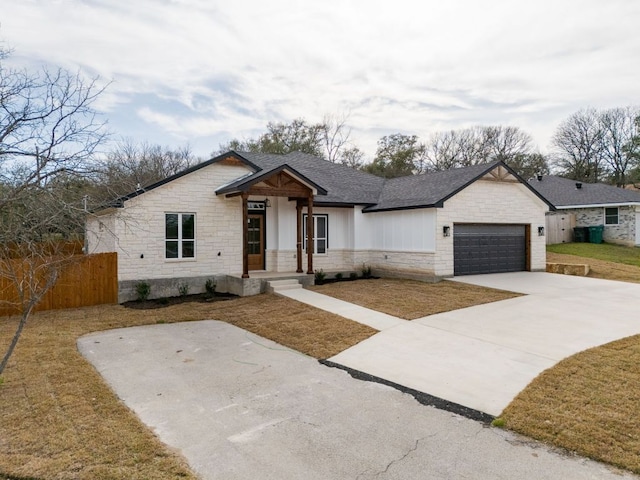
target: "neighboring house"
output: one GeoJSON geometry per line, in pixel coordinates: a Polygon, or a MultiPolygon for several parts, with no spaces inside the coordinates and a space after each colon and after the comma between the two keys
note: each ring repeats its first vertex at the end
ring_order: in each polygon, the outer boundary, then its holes
{"type": "Polygon", "coordinates": [[[604,226],[603,238],[605,242],[621,244],[631,246],[640,245],[640,192],[615,187],[610,185],[585,183],[556,176],[540,176],[529,180],[529,184],[553,204],[559,214],[570,214],[575,215],[575,227],[604,226]]]}
{"type": "Polygon", "coordinates": [[[305,275],[321,269],[327,272],[359,272],[364,264],[371,267],[376,275],[399,275],[425,279],[466,274],[545,269],[544,220],[550,204],[506,165],[500,162],[423,175],[385,179],[301,153],[278,155],[228,152],[127,196],[96,212],[86,221],[89,252],[117,251],[119,255],[118,275],[121,301],[135,297],[135,284],[143,279],[151,283],[155,296],[176,294],[178,283],[188,282],[192,292],[201,291],[207,278],[215,277],[219,290],[245,295],[264,291],[263,277],[273,274],[305,275]]]}

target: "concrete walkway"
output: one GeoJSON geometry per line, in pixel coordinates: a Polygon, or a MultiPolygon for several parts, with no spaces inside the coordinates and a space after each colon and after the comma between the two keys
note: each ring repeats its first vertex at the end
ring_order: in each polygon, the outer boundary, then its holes
{"type": "Polygon", "coordinates": [[[404,321],[381,332],[329,359],[333,362],[494,416],[499,415],[512,399],[540,373],[564,358],[591,347],[639,333],[640,284],[636,284],[542,273],[517,273],[471,276],[453,279],[462,282],[525,293],[526,296],[430,316],[412,321],[404,321]]]}
{"type": "Polygon", "coordinates": [[[406,321],[393,316],[366,308],[325,295],[305,289],[295,289],[279,291],[278,294],[315,307],[341,316],[369,326],[380,331],[407,323],[406,321]]]}

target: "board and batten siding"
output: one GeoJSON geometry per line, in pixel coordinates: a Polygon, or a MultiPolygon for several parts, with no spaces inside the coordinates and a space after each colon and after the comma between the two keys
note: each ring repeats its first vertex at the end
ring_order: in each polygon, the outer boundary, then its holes
{"type": "MultiPolygon", "coordinates": [[[[266,249],[266,270],[280,272],[295,271],[297,265],[296,248],[297,232],[296,203],[285,198],[272,197],[270,201],[272,206],[267,208],[266,219],[267,236],[266,249]]],[[[353,264],[352,257],[353,231],[353,208],[343,208],[314,207],[313,211],[314,215],[328,215],[328,230],[329,236],[327,253],[323,255],[314,255],[314,269],[322,269],[327,271],[350,270],[353,264]]],[[[303,268],[306,269],[306,255],[303,251],[303,268]]],[[[304,206],[303,215],[308,210],[304,206]]]]}
{"type": "MultiPolygon", "coordinates": [[[[267,208],[267,249],[274,250],[296,250],[297,231],[296,203],[285,198],[274,197],[270,199],[272,207],[267,208]]],[[[351,247],[353,240],[353,209],[346,208],[313,207],[313,215],[328,215],[329,223],[329,242],[330,248],[343,249],[351,247]]],[[[303,215],[308,211],[303,207],[303,215]]]]}
{"type": "MultiPolygon", "coordinates": [[[[374,250],[420,252],[435,252],[435,221],[436,217],[434,209],[412,209],[364,214],[368,221],[368,231],[362,233],[369,236],[370,248],[374,250]]],[[[359,239],[364,240],[361,234],[359,239]]]]}
{"type": "Polygon", "coordinates": [[[380,274],[389,275],[415,274],[428,276],[433,274],[433,262],[436,244],[435,235],[436,212],[434,208],[401,210],[381,212],[362,213],[362,207],[356,207],[354,211],[354,226],[353,263],[356,269],[360,268],[364,265],[370,266],[380,274]]]}

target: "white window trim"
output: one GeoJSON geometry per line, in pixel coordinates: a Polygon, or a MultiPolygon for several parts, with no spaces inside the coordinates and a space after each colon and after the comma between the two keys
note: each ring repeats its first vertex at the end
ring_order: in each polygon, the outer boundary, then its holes
{"type": "MultiPolygon", "coordinates": [[[[313,214],[314,223],[313,250],[313,255],[323,256],[327,256],[329,251],[329,214],[313,214]],[[317,253],[317,219],[320,217],[325,218],[325,237],[320,238],[325,240],[325,253],[317,253]]],[[[304,213],[303,216],[303,249],[306,253],[307,249],[307,231],[306,229],[308,214],[304,213]]]]}
{"type": "Polygon", "coordinates": [[[603,210],[603,224],[606,226],[616,226],[620,224],[620,208],[616,206],[616,207],[604,207],[603,210]],[[617,219],[616,223],[607,223],[607,216],[606,211],[608,208],[610,209],[615,208],[617,211],[616,219],[617,219]]]}
{"type": "Polygon", "coordinates": [[[175,212],[165,212],[164,217],[164,229],[165,233],[164,238],[164,258],[166,262],[191,262],[196,261],[197,255],[196,229],[197,225],[197,217],[195,212],[175,212]],[[194,219],[194,239],[188,239],[185,241],[194,241],[194,257],[182,257],[182,243],[184,239],[182,237],[182,215],[193,215],[194,219]],[[166,215],[178,215],[178,239],[170,239],[166,238],[166,215]],[[169,241],[178,241],[178,257],[172,258],[166,256],[166,243],[169,241]]]}

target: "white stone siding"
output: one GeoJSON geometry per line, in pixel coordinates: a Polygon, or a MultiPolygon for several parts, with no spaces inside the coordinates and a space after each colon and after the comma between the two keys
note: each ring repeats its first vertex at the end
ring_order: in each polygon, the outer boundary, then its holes
{"type": "Polygon", "coordinates": [[[115,229],[115,215],[104,215],[102,216],[91,216],[87,218],[86,229],[87,253],[91,254],[98,253],[115,252],[117,239],[115,229]]]}
{"type": "MultiPolygon", "coordinates": [[[[215,164],[196,171],[127,201],[124,209],[118,209],[113,215],[119,267],[118,277],[120,281],[129,280],[187,277],[240,273],[242,269],[242,214],[240,197],[227,198],[214,194],[217,188],[247,173],[246,167],[215,164]],[[196,258],[181,260],[165,259],[165,213],[196,213],[196,258]]],[[[92,243],[99,237],[100,231],[88,236],[90,240],[89,251],[101,242],[92,243]]]]}
{"type": "Polygon", "coordinates": [[[636,207],[630,206],[620,206],[618,209],[619,216],[618,225],[605,225],[605,211],[604,207],[598,207],[575,209],[563,209],[560,211],[575,214],[577,227],[584,227],[604,225],[603,239],[605,242],[631,246],[635,246],[638,242],[636,238],[636,207]]]}
{"type": "MultiPolygon", "coordinates": [[[[216,189],[246,174],[249,170],[242,166],[212,164],[129,200],[122,209],[91,219],[87,222],[89,251],[118,251],[119,281],[176,279],[187,278],[200,279],[228,274],[239,275],[242,270],[242,214],[240,197],[215,196],[216,189]],[[165,213],[194,213],[196,217],[196,258],[181,260],[165,259],[165,213]]],[[[420,209],[388,212],[362,213],[362,207],[346,208],[314,207],[314,213],[329,215],[329,244],[327,253],[314,255],[314,269],[329,272],[361,271],[363,264],[382,274],[404,273],[409,274],[448,276],[453,274],[453,237],[442,238],[442,225],[452,226],[457,222],[474,223],[514,223],[531,225],[531,265],[533,270],[543,270],[545,266],[545,238],[537,236],[537,226],[545,224],[544,215],[548,206],[521,184],[478,181],[446,201],[443,209],[420,209]]],[[[296,204],[285,198],[270,197],[271,207],[266,209],[266,229],[265,262],[267,271],[294,272],[297,266],[296,251],[296,204]]],[[[307,257],[303,251],[302,266],[306,273],[307,257]]]]}
{"type": "Polygon", "coordinates": [[[537,235],[537,226],[545,226],[545,213],[548,209],[547,205],[535,195],[525,186],[518,183],[478,180],[445,202],[443,208],[437,210],[436,238],[437,246],[434,264],[435,274],[439,276],[453,276],[453,237],[456,223],[526,224],[531,226],[531,240],[530,248],[531,271],[544,271],[546,267],[545,237],[537,235]],[[450,237],[444,237],[442,233],[445,225],[450,226],[451,233],[450,237]]]}
{"type": "Polygon", "coordinates": [[[398,250],[370,250],[365,252],[357,252],[355,267],[357,271],[362,269],[363,265],[371,266],[376,273],[382,275],[404,274],[413,275],[421,275],[434,276],[434,268],[435,252],[400,251],[398,250]]]}
{"type": "MultiPolygon", "coordinates": [[[[297,268],[297,261],[296,242],[297,236],[296,227],[297,223],[295,202],[291,202],[284,198],[275,198],[272,202],[272,207],[267,209],[267,219],[266,270],[277,272],[294,272],[297,268]]],[[[328,214],[328,230],[329,236],[327,254],[314,254],[314,269],[335,270],[350,269],[352,265],[353,223],[353,208],[338,208],[314,207],[313,214],[328,214]]],[[[306,273],[307,265],[307,255],[303,249],[302,258],[302,268],[306,273]]],[[[306,206],[302,212],[306,215],[306,206]]]]}

